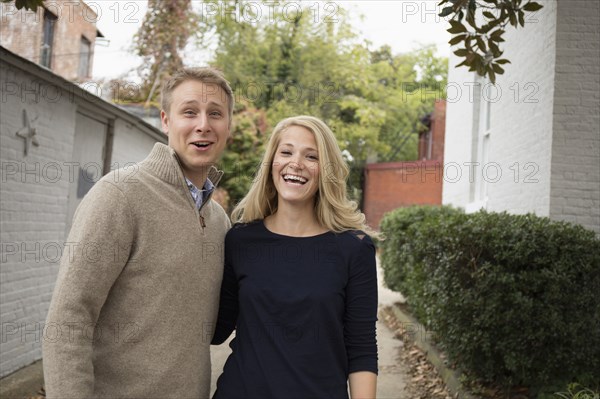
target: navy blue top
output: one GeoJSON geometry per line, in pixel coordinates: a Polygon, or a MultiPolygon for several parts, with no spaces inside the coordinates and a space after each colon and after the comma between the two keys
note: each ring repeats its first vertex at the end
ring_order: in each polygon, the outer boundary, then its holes
{"type": "Polygon", "coordinates": [[[217,382],[217,390],[213,398],[227,399],[242,398],[281,399],[286,398],[348,398],[347,381],[349,373],[360,371],[377,372],[376,322],[377,318],[377,287],[375,249],[371,238],[362,231],[338,233],[329,232],[311,237],[291,237],[270,232],[262,221],[235,225],[228,233],[225,240],[225,267],[218,320],[212,344],[219,344],[225,341],[236,327],[236,337],[230,344],[232,351],[217,382]]]}

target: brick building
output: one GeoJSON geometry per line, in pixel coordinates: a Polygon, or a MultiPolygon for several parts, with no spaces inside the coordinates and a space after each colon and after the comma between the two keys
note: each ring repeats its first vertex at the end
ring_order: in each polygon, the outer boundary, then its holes
{"type": "Polygon", "coordinates": [[[0,109],[0,164],[1,168],[0,199],[0,316],[2,323],[0,346],[0,378],[41,358],[41,342],[49,335],[44,325],[62,253],[73,249],[66,240],[75,209],[94,182],[111,169],[126,168],[120,178],[129,179],[137,171],[133,163],[144,159],[157,141],[167,143],[166,135],[137,117],[112,104],[107,102],[48,70],[0,47],[0,87],[2,91],[2,103],[0,109]]]}
{"type": "Polygon", "coordinates": [[[96,39],[104,36],[96,29],[96,23],[98,16],[94,9],[82,1],[55,0],[45,2],[43,7],[38,7],[37,11],[17,10],[14,3],[1,3],[0,45],[13,52],[31,61],[50,69],[59,76],[71,81],[82,81],[92,77],[93,56],[96,39]]]}
{"type": "Polygon", "coordinates": [[[396,208],[414,205],[441,205],[442,197],[443,163],[445,132],[445,117],[446,101],[437,101],[431,114],[427,115],[423,120],[428,129],[419,133],[418,156],[418,161],[377,163],[367,164],[364,172],[363,209],[369,225],[377,229],[384,214],[396,208]]]}
{"type": "MultiPolygon", "coordinates": [[[[506,30],[503,57],[511,60],[494,85],[462,67],[449,69],[448,104],[446,123],[447,137],[445,148],[445,180],[443,188],[443,203],[463,207],[469,212],[483,208],[492,211],[507,211],[514,214],[533,213],[553,219],[573,222],[600,233],[600,44],[598,39],[600,3],[593,1],[548,0],[543,2],[543,8],[526,19],[524,28],[506,30]]],[[[455,65],[460,61],[452,55],[448,64],[455,65]]]]}

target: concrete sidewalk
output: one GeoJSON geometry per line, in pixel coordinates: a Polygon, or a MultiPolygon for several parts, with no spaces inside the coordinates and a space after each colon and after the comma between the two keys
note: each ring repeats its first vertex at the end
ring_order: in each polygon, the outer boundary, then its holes
{"type": "MultiPolygon", "coordinates": [[[[392,332],[381,319],[377,324],[377,331],[379,362],[379,370],[377,399],[396,399],[409,398],[403,391],[408,380],[405,373],[405,367],[398,360],[398,350],[403,343],[394,338],[392,332]]],[[[42,362],[38,361],[0,380],[0,399],[22,399],[35,396],[43,384],[42,362]]],[[[216,381],[221,372],[226,359],[231,352],[227,342],[222,345],[213,347],[211,352],[212,364],[212,386],[211,395],[215,389],[216,381]]],[[[379,285],[379,299],[380,307],[387,306],[399,301],[404,301],[401,295],[384,288],[380,271],[378,275],[379,285]]]]}

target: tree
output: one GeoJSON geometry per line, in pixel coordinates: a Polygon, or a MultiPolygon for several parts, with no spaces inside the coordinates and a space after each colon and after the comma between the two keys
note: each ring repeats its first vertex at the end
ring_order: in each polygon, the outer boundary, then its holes
{"type": "Polygon", "coordinates": [[[180,53],[184,48],[193,32],[197,17],[192,11],[191,0],[148,0],[148,9],[141,27],[135,35],[135,47],[138,54],[144,58],[144,65],[148,66],[144,72],[145,76],[144,83],[142,90],[149,102],[156,97],[161,80],[183,66],[183,62],[180,53]]]}
{"type": "Polygon", "coordinates": [[[453,45],[464,44],[464,48],[457,49],[454,54],[465,59],[457,66],[468,66],[470,71],[474,71],[481,76],[489,76],[490,82],[495,83],[496,74],[504,74],[504,69],[500,66],[511,62],[505,58],[500,58],[503,53],[498,44],[505,41],[502,37],[508,24],[518,29],[519,25],[524,28],[526,12],[534,12],[540,10],[543,6],[537,2],[518,0],[442,0],[439,5],[449,4],[440,11],[439,16],[444,17],[451,15],[450,22],[450,27],[447,31],[453,35],[448,44],[453,45]],[[484,25],[478,22],[485,21],[484,25]],[[463,19],[467,24],[463,24],[463,19]]]}

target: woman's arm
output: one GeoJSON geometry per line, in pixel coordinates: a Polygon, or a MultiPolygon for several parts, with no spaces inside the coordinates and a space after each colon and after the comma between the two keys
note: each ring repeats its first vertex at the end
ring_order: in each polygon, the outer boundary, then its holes
{"type": "Polygon", "coordinates": [[[238,296],[238,292],[239,288],[237,279],[227,252],[227,244],[229,244],[226,239],[226,248],[224,269],[220,295],[219,308],[215,330],[211,345],[219,345],[226,341],[235,328],[239,311],[238,296]]]}
{"type": "Polygon", "coordinates": [[[378,302],[377,295],[377,282],[375,252],[375,248],[370,238],[365,235],[361,240],[358,250],[352,256],[348,282],[346,288],[346,306],[344,318],[344,334],[348,360],[350,392],[352,399],[372,399],[376,397],[377,359],[376,326],[378,302]]]}
{"type": "Polygon", "coordinates": [[[349,374],[349,378],[350,394],[351,399],[376,399],[376,390],[377,374],[367,371],[360,371],[349,374]]]}

